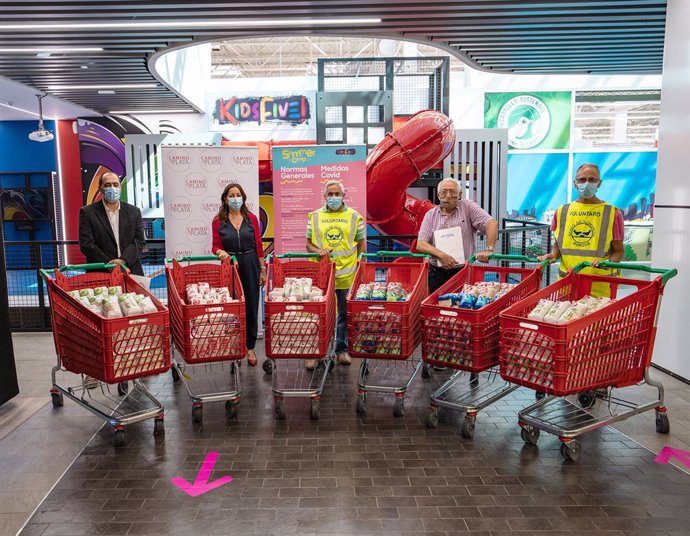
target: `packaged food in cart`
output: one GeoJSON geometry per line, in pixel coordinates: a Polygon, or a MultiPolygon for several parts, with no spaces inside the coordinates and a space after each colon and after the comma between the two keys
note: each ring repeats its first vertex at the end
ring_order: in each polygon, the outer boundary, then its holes
{"type": "Polygon", "coordinates": [[[317,419],[320,414],[320,398],[327,374],[332,365],[332,348],[335,326],[335,267],[330,258],[308,253],[288,253],[281,255],[267,257],[267,286],[264,304],[265,338],[267,360],[263,365],[265,373],[272,374],[272,381],[276,416],[280,419],[286,418],[284,400],[287,396],[311,398],[310,418],[317,419]],[[302,359],[318,361],[318,366],[305,377],[302,359]],[[291,370],[289,362],[284,360],[296,361],[295,370],[291,370]]]}
{"type": "Polygon", "coordinates": [[[173,359],[173,378],[175,382],[183,382],[192,401],[192,420],[197,423],[203,421],[203,407],[206,402],[224,402],[227,417],[236,418],[241,397],[239,367],[234,364],[246,355],[245,298],[236,265],[228,258],[223,261],[214,256],[194,256],[171,260],[166,263],[166,271],[172,336],[176,355],[180,356],[182,360],[173,359]],[[225,365],[229,368],[229,372],[224,370],[225,365]]]}
{"type": "Polygon", "coordinates": [[[426,416],[426,422],[429,427],[437,427],[439,407],[466,412],[461,430],[463,436],[470,438],[474,436],[477,415],[479,411],[515,390],[517,387],[500,381],[497,368],[499,360],[499,312],[538,290],[540,286],[544,266],[537,259],[518,255],[506,255],[492,254],[489,259],[503,264],[493,265],[475,263],[472,256],[461,270],[440,288],[422,302],[422,355],[426,366],[442,367],[472,373],[468,381],[461,385],[464,377],[461,373],[454,374],[431,395],[430,407],[426,416]],[[479,373],[487,371],[486,375],[480,379],[479,373]]]}
{"type": "Polygon", "coordinates": [[[170,368],[169,318],[167,308],[118,265],[87,264],[40,271],[47,285],[51,309],[53,333],[58,362],[52,373],[53,386],[51,393],[54,406],[61,407],[65,395],[115,426],[115,445],[124,445],[124,425],[151,418],[155,419],[154,434],[164,434],[163,407],[138,379],[159,374],[170,368]],[[85,379],[80,386],[64,388],[57,380],[57,376],[63,369],[102,382],[100,391],[105,395],[100,399],[90,393],[85,379]],[[112,407],[108,385],[117,384],[117,393],[127,398],[137,411],[123,412],[121,403],[112,407]],[[137,294],[141,296],[156,309],[144,312],[134,299],[137,294]],[[127,292],[132,300],[124,307],[128,314],[124,315],[118,298],[127,292]],[[133,388],[129,388],[129,381],[133,381],[133,388]],[[134,394],[143,394],[137,399],[134,394]]]}
{"type": "Polygon", "coordinates": [[[561,452],[569,461],[579,458],[580,444],[574,438],[584,433],[650,409],[656,409],[657,432],[668,433],[668,419],[663,403],[663,387],[648,376],[655,336],[657,314],[666,281],[676,274],[675,270],[654,269],[645,266],[602,262],[601,267],[632,270],[663,274],[651,281],[584,274],[578,272],[589,263],[582,263],[558,281],[504,310],[500,316],[500,373],[506,380],[551,395],[519,413],[523,440],[536,445],[539,429],[558,435],[562,443],[561,452]],[[610,403],[613,398],[610,391],[643,382],[657,389],[656,399],[645,404],[615,399],[616,411],[605,411],[597,417],[590,409],[598,400],[610,403]],[[594,299],[591,295],[592,284],[606,283],[611,295],[594,299]],[[576,394],[583,409],[573,409],[561,398],[576,394]],[[571,305],[559,316],[551,313],[567,302],[571,305]]]}
{"type": "Polygon", "coordinates": [[[357,412],[365,413],[367,392],[389,393],[395,395],[394,414],[401,417],[404,413],[404,395],[421,368],[421,360],[410,357],[421,340],[420,315],[421,304],[428,292],[427,280],[428,268],[427,256],[403,251],[382,251],[372,254],[363,254],[360,258],[354,280],[347,299],[348,321],[348,349],[351,356],[361,358],[358,380],[357,412]],[[400,362],[400,372],[396,371],[385,361],[400,362]],[[379,366],[375,365],[379,361],[383,363],[379,366]]]}

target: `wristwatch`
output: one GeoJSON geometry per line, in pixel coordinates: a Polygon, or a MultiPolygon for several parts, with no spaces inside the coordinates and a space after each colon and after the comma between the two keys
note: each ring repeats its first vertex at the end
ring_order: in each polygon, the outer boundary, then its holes
{"type": "Polygon", "coordinates": [[[486,249],[488,251],[492,251],[492,252],[494,251],[494,247],[492,246],[487,246],[486,249]]]}

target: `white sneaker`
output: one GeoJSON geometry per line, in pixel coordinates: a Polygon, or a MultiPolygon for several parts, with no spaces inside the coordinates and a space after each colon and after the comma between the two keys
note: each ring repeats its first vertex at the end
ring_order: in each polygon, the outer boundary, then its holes
{"type": "Polygon", "coordinates": [[[315,369],[318,363],[318,359],[307,359],[309,360],[305,360],[305,366],[306,370],[311,371],[315,369]]]}
{"type": "Polygon", "coordinates": [[[341,352],[337,354],[337,359],[339,364],[342,365],[351,365],[352,361],[351,356],[347,353],[349,352],[341,352]]]}

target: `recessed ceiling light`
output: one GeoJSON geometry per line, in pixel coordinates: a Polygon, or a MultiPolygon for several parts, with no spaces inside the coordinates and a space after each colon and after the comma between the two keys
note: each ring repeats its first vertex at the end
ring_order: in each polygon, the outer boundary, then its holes
{"type": "Polygon", "coordinates": [[[0,47],[0,53],[68,53],[91,52],[102,52],[104,49],[100,47],[62,47],[58,46],[54,47],[46,46],[34,47],[0,47]]]}
{"type": "Polygon", "coordinates": [[[196,110],[188,109],[148,109],[146,110],[114,110],[107,113],[115,115],[142,114],[159,114],[182,113],[197,113],[196,110]]]}
{"type": "Polygon", "coordinates": [[[98,90],[98,94],[105,95],[114,95],[116,91],[112,90],[98,90]]]}
{"type": "Polygon", "coordinates": [[[51,91],[70,90],[93,89],[97,90],[120,89],[147,89],[160,87],[155,83],[143,83],[141,84],[111,84],[81,85],[53,85],[47,87],[51,91]]]}
{"type": "Polygon", "coordinates": [[[140,28],[188,28],[221,27],[231,28],[236,27],[296,26],[313,25],[319,26],[326,25],[348,26],[360,24],[376,24],[381,22],[381,18],[299,19],[281,18],[279,19],[268,19],[246,20],[239,19],[223,20],[192,20],[140,21],[94,22],[38,23],[30,24],[0,24],[0,30],[13,30],[18,31],[56,29],[77,29],[140,28]]]}

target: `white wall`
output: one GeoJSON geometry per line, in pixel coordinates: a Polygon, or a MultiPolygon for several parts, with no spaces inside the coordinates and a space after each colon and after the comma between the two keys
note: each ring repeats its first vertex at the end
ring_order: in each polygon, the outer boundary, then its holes
{"type": "Polygon", "coordinates": [[[211,63],[211,43],[206,43],[195,46],[176,49],[162,55],[155,60],[153,69],[167,84],[194,104],[198,109],[203,110],[205,106],[205,96],[208,89],[206,85],[210,81],[211,63]]]}
{"type": "Polygon", "coordinates": [[[690,361],[687,354],[688,342],[684,335],[690,315],[690,182],[687,177],[690,166],[690,66],[690,3],[685,0],[668,0],[666,24],[658,159],[654,230],[653,267],[678,268],[678,276],[669,282],[659,316],[658,331],[653,359],[655,363],[690,380],[690,361]]]}

